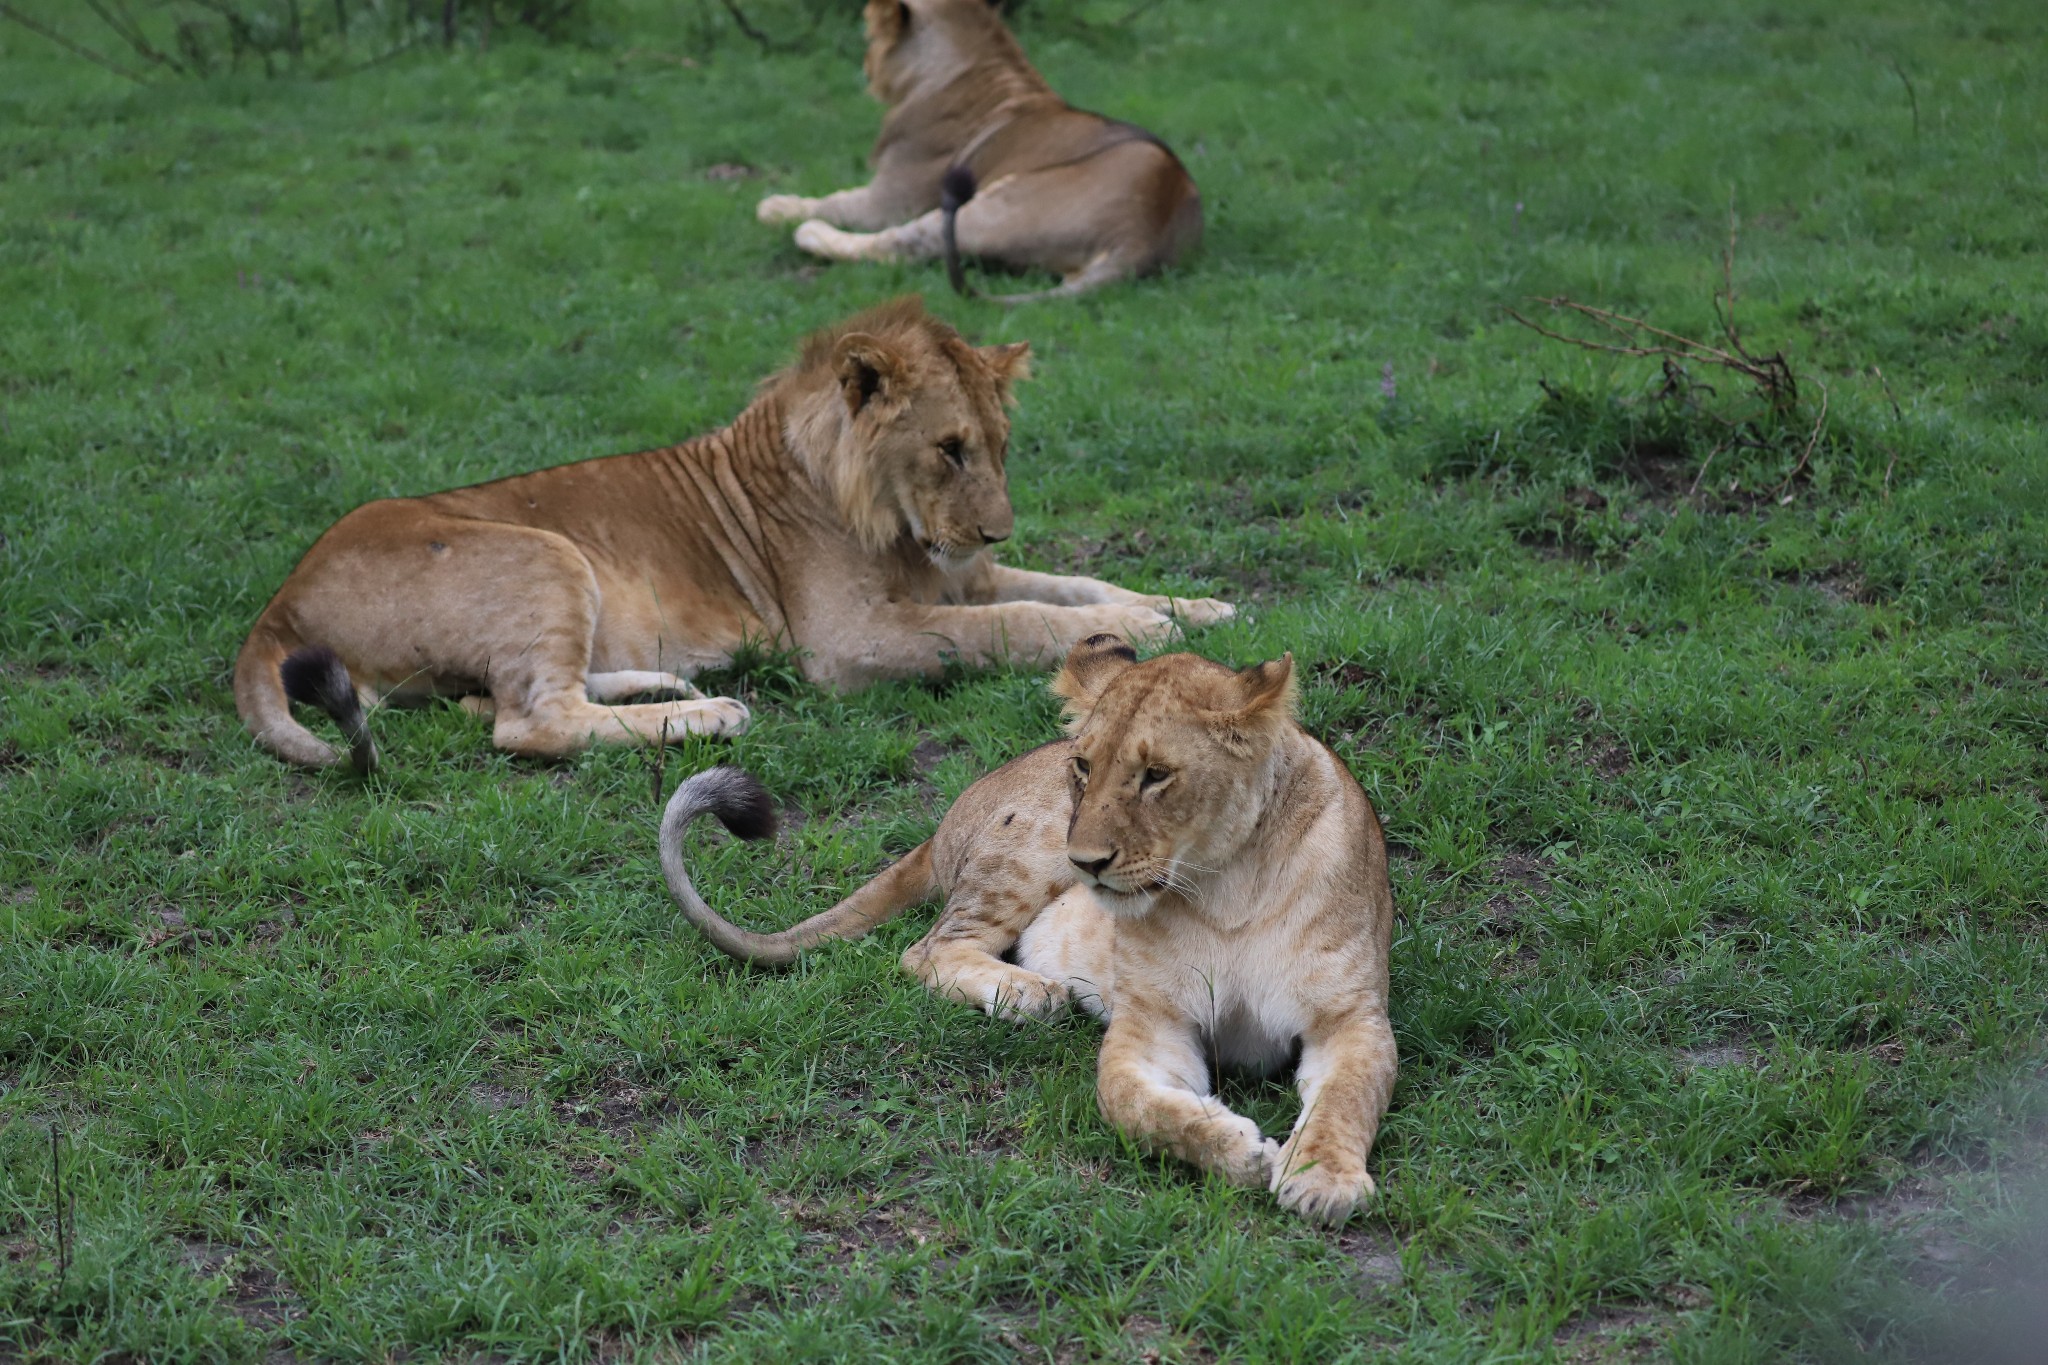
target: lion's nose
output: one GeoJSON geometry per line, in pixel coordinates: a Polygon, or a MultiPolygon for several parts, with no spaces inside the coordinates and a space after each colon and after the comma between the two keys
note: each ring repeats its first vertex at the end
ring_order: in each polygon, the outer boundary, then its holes
{"type": "Polygon", "coordinates": [[[1010,538],[1011,531],[1007,529],[992,533],[988,528],[978,528],[984,544],[992,544],[1001,542],[1010,538]]]}
{"type": "Polygon", "coordinates": [[[1116,855],[1115,849],[1099,857],[1089,853],[1069,853],[1069,860],[1081,872],[1091,878],[1097,878],[1114,862],[1116,855]]]}

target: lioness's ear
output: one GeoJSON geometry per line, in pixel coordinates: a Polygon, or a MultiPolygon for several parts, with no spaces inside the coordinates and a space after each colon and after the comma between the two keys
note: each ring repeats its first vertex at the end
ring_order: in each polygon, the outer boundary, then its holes
{"type": "Polygon", "coordinates": [[[1248,746],[1253,737],[1293,718],[1296,693],[1293,661],[1291,651],[1280,658],[1237,671],[1233,680],[1237,694],[1236,703],[1232,709],[1212,714],[1213,732],[1226,746],[1240,750],[1248,746]]]}
{"type": "Polygon", "coordinates": [[[1122,637],[1109,633],[1097,633],[1077,643],[1049,685],[1052,693],[1062,699],[1068,733],[1077,732],[1106,687],[1118,676],[1137,663],[1136,651],[1122,637]]]}
{"type": "Polygon", "coordinates": [[[876,337],[866,333],[850,333],[839,340],[836,349],[836,370],[849,414],[857,415],[873,401],[889,402],[898,397],[907,385],[908,367],[900,353],[876,337]]]}
{"type": "Polygon", "coordinates": [[[1296,684],[1292,654],[1288,652],[1278,659],[1265,662],[1239,671],[1237,677],[1242,697],[1239,712],[1247,717],[1258,714],[1277,714],[1290,719],[1294,715],[1296,684]]]}

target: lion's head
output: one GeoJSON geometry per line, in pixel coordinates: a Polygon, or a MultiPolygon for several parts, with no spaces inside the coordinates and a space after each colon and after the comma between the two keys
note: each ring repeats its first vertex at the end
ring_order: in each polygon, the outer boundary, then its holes
{"type": "Polygon", "coordinates": [[[864,546],[879,553],[909,537],[940,567],[956,567],[1013,531],[1005,472],[1011,387],[1028,375],[1029,343],[975,348],[911,296],[871,309],[807,339],[797,365],[769,382],[787,398],[787,439],[818,484],[831,494],[842,516],[864,546]]]}
{"type": "Polygon", "coordinates": [[[868,0],[863,13],[866,41],[863,65],[871,95],[893,106],[920,82],[942,79],[975,62],[993,58],[1028,69],[1022,53],[989,0],[868,0]]]}
{"type": "Polygon", "coordinates": [[[1119,914],[1143,914],[1163,890],[1190,890],[1197,874],[1219,870],[1242,851],[1267,803],[1282,740],[1293,728],[1294,677],[1291,655],[1239,671],[1187,653],[1160,656],[1141,664],[1128,644],[1114,635],[1095,635],[1074,647],[1051,688],[1065,703],[1074,749],[1071,776],[1075,803],[1068,833],[1068,858],[1106,906],[1119,914]]]}

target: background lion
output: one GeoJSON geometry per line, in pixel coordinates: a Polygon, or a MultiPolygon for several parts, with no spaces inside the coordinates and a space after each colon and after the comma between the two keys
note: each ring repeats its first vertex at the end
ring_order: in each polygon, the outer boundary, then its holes
{"type": "Polygon", "coordinates": [[[1002,296],[1002,303],[1071,295],[1167,266],[1200,243],[1203,223],[1199,193],[1184,166],[1161,140],[1139,127],[1073,108],[1050,89],[986,0],[868,0],[864,14],[868,42],[864,67],[871,93],[889,107],[870,157],[876,171],[870,184],[815,199],[781,194],[761,200],[757,216],[767,223],[800,222],[794,240],[807,252],[835,260],[924,260],[947,254],[956,289],[963,286],[952,242],[960,251],[1017,269],[1049,270],[1064,277],[1062,285],[1044,293],[1002,296]]]}
{"type": "Polygon", "coordinates": [[[292,718],[287,697],[323,708],[349,732],[354,766],[367,772],[376,760],[361,701],[461,695],[495,718],[494,743],[513,752],[555,756],[594,741],[657,743],[689,733],[736,734],[750,718],[738,700],[702,697],[686,679],[755,638],[793,645],[810,680],[836,689],[940,671],[943,661],[1050,663],[1076,641],[1103,629],[1136,639],[1170,632],[1173,614],[1198,624],[1231,616],[1227,603],[1141,595],[1098,580],[1002,568],[986,550],[1013,529],[1005,475],[1010,387],[1027,373],[1028,343],[974,348],[913,298],[890,303],[807,338],[796,364],[765,382],[758,397],[729,427],[679,446],[576,463],[452,491],[369,503],[347,514],[314,544],[258,618],[238,657],[233,684],[240,716],[257,741],[287,761],[316,766],[338,762],[335,751],[292,718]],[[621,706],[624,698],[663,691],[682,699],[621,706]]]}
{"type": "Polygon", "coordinates": [[[1365,1166],[1397,1074],[1396,1046],[1387,1012],[1393,905],[1383,833],[1368,798],[1341,760],[1294,721],[1292,656],[1239,671],[1184,653],[1140,662],[1122,638],[1104,634],[1078,644],[1052,685],[1067,707],[1070,738],[1029,752],[969,786],[928,840],[835,907],[777,934],[751,933],[724,920],[697,895],[682,858],[682,832],[697,814],[710,811],[742,838],[771,833],[773,807],[758,783],[739,769],[715,768],[680,785],[665,811],[658,840],[663,871],[680,909],[721,951],[752,961],[783,963],[814,942],[856,936],[936,891],[946,909],[902,964],[936,993],[1001,1014],[1047,1015],[1071,1001],[1109,1022],[1098,1066],[1098,1101],[1107,1120],[1138,1141],[1244,1184],[1268,1184],[1283,1205],[1316,1220],[1341,1222],[1374,1188],[1365,1166]],[[1301,1113],[1284,1145],[1272,1141],[1213,1093],[1214,1065],[1267,1073],[1287,1066],[1297,1050],[1301,1113]]]}

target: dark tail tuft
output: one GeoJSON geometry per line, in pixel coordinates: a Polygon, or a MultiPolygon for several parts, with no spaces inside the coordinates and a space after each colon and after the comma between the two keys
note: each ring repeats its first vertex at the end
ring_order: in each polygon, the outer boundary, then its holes
{"type": "Polygon", "coordinates": [[[731,834],[743,840],[759,840],[773,837],[778,824],[777,810],[769,792],[751,773],[737,767],[718,767],[699,775],[696,780],[702,794],[703,808],[714,814],[731,834]]]}
{"type": "Polygon", "coordinates": [[[345,664],[334,650],[325,646],[305,646],[293,651],[279,665],[280,679],[290,700],[319,709],[335,721],[349,738],[352,765],[359,775],[368,776],[376,767],[377,755],[364,712],[345,664]]]}
{"type": "Polygon", "coordinates": [[[361,709],[344,662],[332,649],[325,646],[305,646],[294,651],[283,660],[280,666],[281,679],[287,695],[293,701],[320,709],[339,721],[344,711],[361,709]]]}
{"type": "Polygon", "coordinates": [[[974,197],[978,188],[977,178],[971,168],[963,164],[954,164],[944,174],[941,184],[941,208],[948,213],[956,212],[974,197]]]}
{"type": "Polygon", "coordinates": [[[972,297],[972,292],[966,281],[957,246],[956,221],[958,210],[975,197],[978,187],[977,178],[971,168],[963,164],[955,164],[947,169],[942,178],[941,197],[944,255],[948,278],[955,292],[964,297],[972,297]]]}

